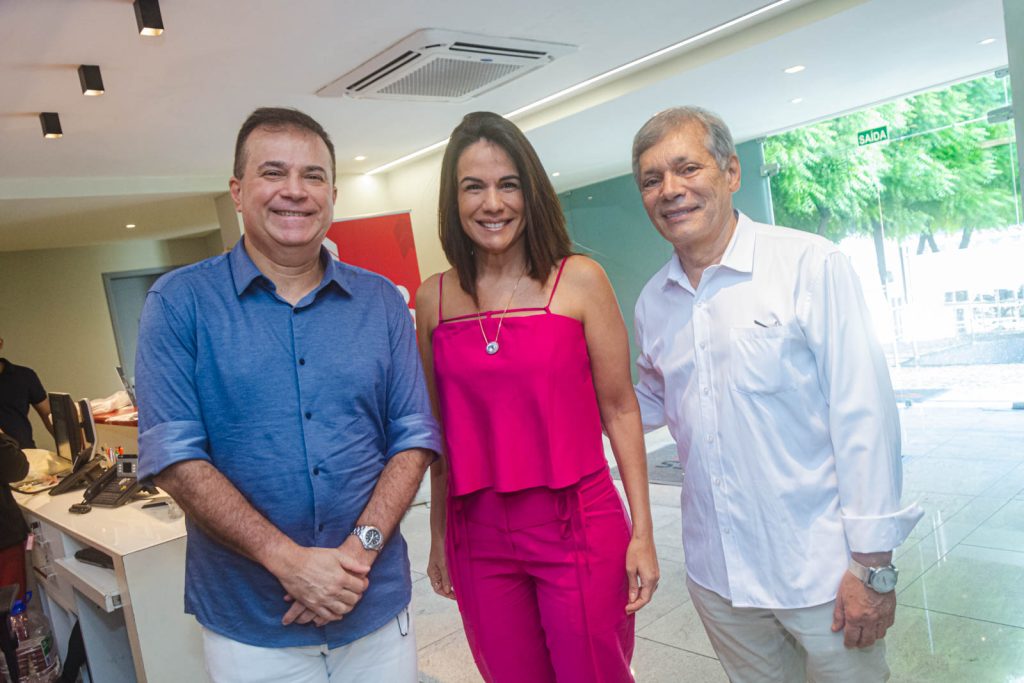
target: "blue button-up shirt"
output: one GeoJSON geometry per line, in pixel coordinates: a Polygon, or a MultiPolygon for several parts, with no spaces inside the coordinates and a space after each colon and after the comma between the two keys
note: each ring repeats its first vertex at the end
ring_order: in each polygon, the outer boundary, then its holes
{"type": "MultiPolygon", "coordinates": [[[[282,299],[248,256],[241,240],[231,252],[169,273],[154,284],[148,295],[140,323],[136,372],[139,405],[140,476],[146,480],[179,461],[206,459],[228,478],[260,513],[300,546],[336,547],[344,541],[368,500],[388,459],[411,447],[440,451],[439,429],[431,413],[408,307],[394,286],[379,275],[335,261],[322,251],[325,270],[321,284],[294,306],[282,299]]],[[[240,642],[262,646],[344,645],[372,632],[397,615],[412,597],[406,543],[397,529],[371,569],[369,590],[351,614],[322,628],[311,624],[282,626],[280,621],[288,606],[281,583],[266,569],[221,545],[188,519],[185,609],[209,629],[240,642]]]]}

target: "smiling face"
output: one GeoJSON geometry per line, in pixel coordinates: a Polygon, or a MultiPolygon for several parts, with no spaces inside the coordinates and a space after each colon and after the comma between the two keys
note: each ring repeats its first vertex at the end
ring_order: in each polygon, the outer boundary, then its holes
{"type": "Polygon", "coordinates": [[[503,253],[519,242],[525,228],[524,208],[525,204],[519,172],[509,155],[499,146],[487,140],[480,140],[466,147],[459,158],[456,169],[459,217],[464,232],[480,250],[496,254],[503,253]]]}
{"type": "Polygon", "coordinates": [[[289,126],[283,129],[257,128],[245,142],[245,164],[242,178],[231,178],[230,188],[237,210],[242,214],[247,248],[252,248],[271,261],[281,264],[293,264],[317,258],[320,245],[333,217],[333,207],[337,192],[332,182],[330,153],[324,141],[314,133],[289,126]]]}
{"type": "Polygon", "coordinates": [[[713,262],[720,258],[728,242],[735,224],[731,195],[740,187],[740,171],[738,159],[732,155],[723,171],[706,146],[707,133],[700,123],[690,122],[669,132],[639,157],[639,181],[643,204],[652,222],[664,238],[670,242],[683,260],[698,253],[703,258],[711,254],[713,262]]]}

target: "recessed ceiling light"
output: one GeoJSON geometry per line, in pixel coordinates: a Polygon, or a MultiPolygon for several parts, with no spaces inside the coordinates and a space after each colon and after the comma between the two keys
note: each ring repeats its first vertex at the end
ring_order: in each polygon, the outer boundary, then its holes
{"type": "Polygon", "coordinates": [[[795,74],[805,70],[806,67],[803,65],[795,65],[784,69],[784,72],[788,74],[795,74]]]}
{"type": "Polygon", "coordinates": [[[978,42],[979,45],[988,45],[993,43],[996,42],[996,38],[986,38],[978,42]]]}
{"type": "Polygon", "coordinates": [[[358,155],[354,157],[354,161],[362,161],[366,160],[367,157],[364,155],[358,155]]]}
{"type": "Polygon", "coordinates": [[[804,101],[802,97],[796,97],[791,100],[792,105],[793,104],[799,104],[804,101]]]}
{"type": "Polygon", "coordinates": [[[126,224],[125,227],[127,229],[134,229],[136,228],[136,224],[126,224]]]}
{"type": "Polygon", "coordinates": [[[558,177],[560,176],[560,172],[556,172],[558,171],[551,173],[552,177],[558,177]]]}
{"type": "MultiPolygon", "coordinates": [[[[766,5],[661,49],[559,91],[505,114],[504,117],[511,119],[578,91],[607,80],[647,62],[658,59],[678,50],[749,21],[764,13],[772,11],[793,1],[791,0],[776,0],[766,5]]],[[[375,175],[444,147],[448,142],[447,138],[368,171],[366,175],[375,175]]]]}

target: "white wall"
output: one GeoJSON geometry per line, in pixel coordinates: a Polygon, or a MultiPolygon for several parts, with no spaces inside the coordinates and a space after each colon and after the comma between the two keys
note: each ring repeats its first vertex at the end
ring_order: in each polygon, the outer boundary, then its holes
{"type": "MultiPolygon", "coordinates": [[[[159,241],[128,241],[88,247],[10,252],[0,252],[0,335],[6,340],[2,354],[12,362],[35,368],[47,390],[67,392],[77,397],[105,397],[121,387],[115,371],[118,359],[102,278],[102,273],[184,265],[220,252],[219,233],[190,238],[159,241]]],[[[34,435],[40,447],[52,448],[52,442],[32,410],[34,435]]]]}

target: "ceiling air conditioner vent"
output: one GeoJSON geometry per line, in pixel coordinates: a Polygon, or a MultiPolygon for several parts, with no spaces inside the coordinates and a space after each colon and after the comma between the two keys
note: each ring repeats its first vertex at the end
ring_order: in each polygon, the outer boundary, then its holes
{"type": "Polygon", "coordinates": [[[499,38],[434,29],[426,29],[415,32],[390,48],[318,91],[317,95],[329,97],[346,96],[361,98],[455,102],[467,100],[538,68],[577,49],[571,45],[519,39],[499,38]]]}

